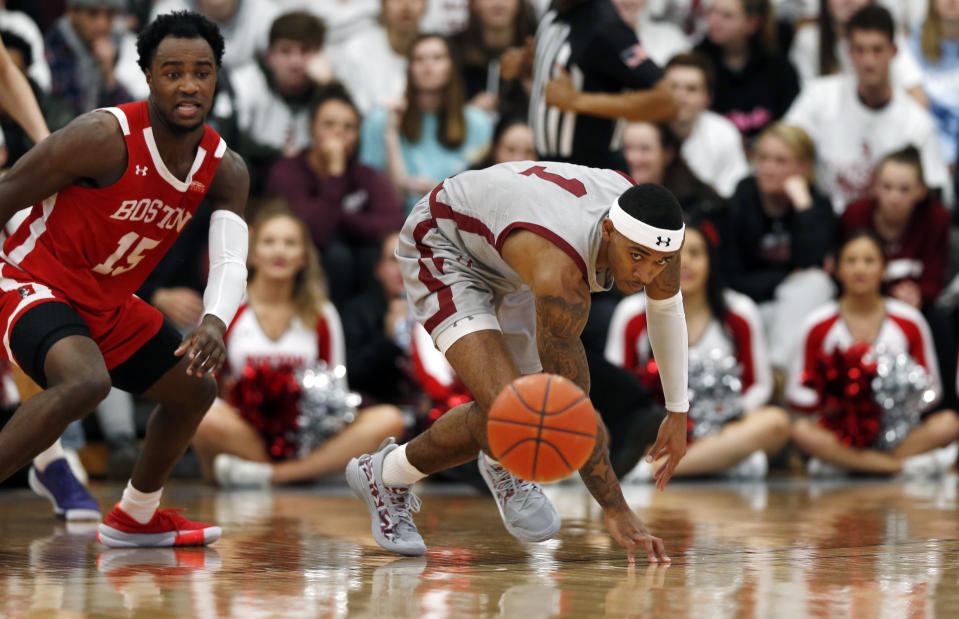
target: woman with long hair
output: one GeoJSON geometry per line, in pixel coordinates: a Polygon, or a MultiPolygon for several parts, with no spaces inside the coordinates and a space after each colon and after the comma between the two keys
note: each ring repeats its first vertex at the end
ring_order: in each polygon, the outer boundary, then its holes
{"type": "MultiPolygon", "coordinates": [[[[787,400],[794,410],[821,414],[818,420],[803,419],[795,423],[792,433],[793,441],[802,452],[810,457],[808,469],[812,476],[831,476],[846,470],[874,474],[936,475],[947,471],[956,460],[957,450],[954,442],[959,434],[959,416],[952,410],[929,412],[942,391],[941,382],[930,330],[919,311],[907,304],[883,295],[882,286],[885,263],[881,242],[871,231],[861,231],[851,235],[839,249],[836,273],[843,289],[838,300],[829,302],[809,316],[803,328],[803,344],[792,369],[786,393],[787,400]],[[866,424],[853,423],[876,413],[870,403],[854,403],[856,410],[829,410],[829,402],[834,400],[814,385],[830,380],[830,368],[822,363],[836,352],[848,352],[854,346],[866,347],[868,354],[906,355],[928,375],[933,398],[922,412],[927,414],[896,443],[883,442],[884,434],[874,438],[865,431],[866,424]],[[833,422],[841,413],[842,423],[833,422]]],[[[843,390],[845,400],[856,391],[843,390]]],[[[844,374],[854,378],[857,374],[848,369],[844,374]]]]}
{"type": "MultiPolygon", "coordinates": [[[[325,295],[323,274],[308,231],[302,221],[286,208],[275,206],[262,209],[253,222],[246,304],[241,306],[223,338],[228,354],[220,391],[226,396],[247,367],[268,364],[272,367],[305,368],[320,360],[332,367],[346,363],[340,317],[325,295]]],[[[350,458],[375,448],[385,437],[401,434],[404,428],[402,413],[395,406],[381,405],[361,410],[352,423],[304,456],[284,460],[272,453],[263,432],[247,417],[242,416],[234,405],[218,398],[200,425],[193,442],[205,478],[226,487],[260,487],[313,479],[333,473],[340,473],[350,458]]]]}
{"type": "MultiPolygon", "coordinates": [[[[801,85],[813,78],[840,73],[851,73],[853,69],[846,33],[846,23],[854,13],[875,0],[820,0],[817,19],[800,26],[796,33],[790,53],[790,59],[797,69],[801,85]]],[[[904,36],[896,35],[896,42],[898,51],[890,67],[890,76],[893,84],[904,89],[921,102],[926,102],[922,92],[922,71],[904,36]]]]}
{"type": "Polygon", "coordinates": [[[711,109],[732,121],[747,140],[751,140],[766,126],[784,115],[799,91],[799,83],[796,71],[780,46],[777,22],[770,0],[714,0],[709,10],[707,36],[694,50],[710,58],[717,69],[716,86],[711,109]]]}
{"type": "Polygon", "coordinates": [[[887,263],[885,278],[891,296],[924,311],[932,306],[944,287],[948,259],[950,218],[949,212],[929,191],[925,183],[920,155],[915,147],[910,146],[884,157],[877,166],[873,186],[873,197],[854,202],[847,207],[840,220],[842,231],[848,234],[859,229],[873,230],[882,241],[884,256],[887,263]]]}
{"type": "MultiPolygon", "coordinates": [[[[675,476],[707,475],[728,472],[736,478],[764,478],[768,468],[768,457],[779,451],[789,437],[789,418],[783,409],[768,405],[774,387],[757,306],[745,296],[725,288],[715,266],[717,252],[714,229],[706,223],[701,225],[688,225],[682,251],[681,289],[689,338],[690,366],[711,374],[720,383],[723,379],[715,369],[734,365],[739,367],[739,376],[729,368],[727,380],[737,379],[741,388],[730,387],[722,398],[710,399],[714,394],[695,394],[689,416],[691,426],[689,450],[676,469],[675,476]],[[721,410],[723,419],[713,418],[721,410]],[[693,358],[705,364],[697,366],[693,358]]],[[[624,298],[614,313],[606,350],[608,360],[637,374],[644,384],[654,388],[659,381],[646,334],[645,295],[637,294],[624,298]]],[[[652,479],[655,466],[643,460],[626,479],[648,481],[652,479]]],[[[691,385],[698,377],[691,375],[691,385]]]]}
{"type": "Polygon", "coordinates": [[[426,194],[442,179],[466,170],[485,156],[493,130],[492,116],[466,103],[464,88],[448,43],[442,36],[427,34],[417,37],[410,50],[405,102],[388,110],[380,108],[368,115],[362,126],[360,156],[364,163],[386,172],[396,192],[405,203],[407,213],[419,198],[426,194]]]}
{"type": "Polygon", "coordinates": [[[940,148],[943,157],[954,169],[959,148],[959,90],[955,87],[959,76],[959,3],[955,0],[928,0],[928,9],[925,21],[910,34],[908,49],[919,62],[922,72],[921,86],[937,126],[940,148]]]}
{"type": "Polygon", "coordinates": [[[674,194],[687,215],[709,219],[718,227],[722,227],[720,221],[725,217],[726,203],[716,191],[697,177],[681,157],[682,142],[673,130],[665,123],[634,122],[625,126],[623,133],[623,153],[627,163],[630,177],[637,183],[651,182],[661,184],[674,194]]]}
{"type": "Polygon", "coordinates": [[[827,258],[834,249],[836,220],[830,201],[812,185],[816,153],[814,144],[806,132],[796,126],[776,122],[759,135],[754,150],[754,174],[741,181],[730,201],[730,213],[727,240],[723,254],[730,286],[761,305],[773,367],[784,368],[791,359],[797,338],[794,326],[813,309],[832,298],[834,285],[824,269],[827,258]]]}
{"type": "Polygon", "coordinates": [[[469,4],[469,17],[465,30],[450,37],[450,44],[459,61],[465,84],[465,97],[474,106],[489,112],[499,112],[505,116],[526,115],[528,104],[528,93],[519,79],[508,81],[503,79],[500,73],[500,57],[510,47],[523,47],[527,38],[535,35],[536,25],[535,12],[527,0],[472,0],[469,4]]]}

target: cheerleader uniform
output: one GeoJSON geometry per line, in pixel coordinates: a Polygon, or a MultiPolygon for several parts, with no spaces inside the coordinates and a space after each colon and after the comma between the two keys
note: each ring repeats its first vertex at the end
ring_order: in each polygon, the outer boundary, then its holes
{"type": "MultiPolygon", "coordinates": [[[[721,320],[713,317],[698,341],[689,345],[690,354],[708,358],[718,350],[722,356],[734,356],[742,370],[740,378],[742,385],[740,403],[743,410],[748,412],[766,404],[772,394],[773,381],[767,353],[759,310],[749,297],[727,289],[723,294],[728,313],[721,320]]],[[[646,386],[659,392],[658,380],[652,362],[652,355],[647,333],[645,294],[639,293],[623,299],[617,306],[612,318],[605,353],[607,360],[636,374],[646,386]]]]}
{"type": "MultiPolygon", "coordinates": [[[[791,369],[786,388],[786,399],[792,408],[805,412],[819,412],[822,407],[820,394],[814,389],[803,384],[803,375],[816,371],[818,359],[837,350],[845,351],[856,342],[840,314],[838,302],[832,301],[811,314],[803,328],[802,345],[791,369]]],[[[871,351],[882,350],[891,355],[906,353],[929,374],[932,382],[929,388],[935,392],[935,398],[926,410],[930,409],[941,397],[942,385],[931,333],[927,323],[919,311],[904,302],[890,298],[884,298],[886,313],[875,341],[868,343],[871,351]]]]}

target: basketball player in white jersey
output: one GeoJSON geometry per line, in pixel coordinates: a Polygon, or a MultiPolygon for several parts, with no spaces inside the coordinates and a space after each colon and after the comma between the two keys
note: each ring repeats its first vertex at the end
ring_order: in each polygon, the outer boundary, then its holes
{"type": "MultiPolygon", "coordinates": [[[[591,292],[609,289],[615,281],[622,292],[633,293],[645,288],[649,303],[649,338],[660,369],[668,412],[649,457],[667,459],[656,475],[657,487],[663,489],[686,450],[687,372],[687,334],[679,285],[680,256],[684,232],[681,208],[670,192],[655,183],[636,186],[619,172],[570,164],[523,161],[503,164],[446,179],[414,207],[402,231],[397,252],[411,308],[476,400],[446,412],[431,428],[402,447],[386,441],[376,453],[352,460],[346,470],[347,480],[371,511],[373,536],[382,547],[407,555],[423,555],[427,549],[410,516],[419,506],[410,484],[430,474],[479,458],[479,469],[494,495],[508,531],[522,541],[543,541],[557,534],[561,518],[537,484],[516,478],[491,459],[485,426],[489,407],[503,388],[520,375],[543,371],[564,375],[589,393],[590,381],[581,335],[589,313],[591,292]]],[[[602,421],[594,450],[579,474],[603,509],[609,534],[633,556],[636,546],[644,547],[650,562],[668,562],[661,539],[652,536],[626,502],[609,461],[607,432],[602,421]]]]}

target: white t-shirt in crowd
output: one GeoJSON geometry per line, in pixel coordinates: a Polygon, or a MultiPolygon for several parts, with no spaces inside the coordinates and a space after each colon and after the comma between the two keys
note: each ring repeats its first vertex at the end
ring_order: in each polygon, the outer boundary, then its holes
{"type": "Polygon", "coordinates": [[[281,14],[294,11],[308,11],[321,19],[326,27],[326,34],[324,50],[329,52],[329,48],[338,46],[359,32],[373,26],[376,22],[381,10],[381,0],[329,0],[325,1],[307,0],[272,0],[280,9],[281,14]]]}
{"type": "Polygon", "coordinates": [[[445,36],[453,35],[465,29],[469,18],[469,0],[427,0],[427,5],[425,13],[420,21],[420,31],[426,33],[438,33],[445,36]]]}
{"type": "Polygon", "coordinates": [[[29,44],[31,49],[32,61],[27,70],[28,74],[44,92],[49,92],[51,88],[51,73],[45,57],[45,49],[43,35],[35,21],[26,13],[19,11],[11,11],[0,6],[0,29],[7,30],[21,37],[29,44]]]}
{"type": "Polygon", "coordinates": [[[357,106],[364,115],[377,107],[388,108],[403,97],[406,85],[407,61],[405,57],[395,52],[390,45],[385,29],[381,25],[362,31],[342,45],[337,55],[331,58],[337,76],[348,90],[357,106]]]}
{"type": "MultiPolygon", "coordinates": [[[[797,70],[802,85],[815,78],[820,77],[819,36],[818,24],[810,23],[799,28],[794,38],[790,53],[790,60],[797,70]]],[[[897,34],[895,41],[898,50],[890,65],[890,78],[893,84],[907,90],[920,85],[922,81],[922,69],[909,48],[908,39],[902,34],[897,34]]],[[[842,39],[837,41],[836,52],[840,73],[855,74],[850,55],[848,41],[842,39]]]]}
{"type": "Polygon", "coordinates": [[[817,153],[817,185],[826,195],[831,196],[835,211],[840,215],[850,202],[868,195],[874,167],[883,156],[912,144],[920,151],[926,183],[931,187],[943,189],[947,204],[951,205],[952,184],[948,169],[939,150],[936,131],[932,118],[924,108],[901,89],[894,87],[892,100],[880,109],[871,109],[862,103],[857,93],[856,78],[850,75],[840,74],[811,80],[802,90],[786,115],[786,121],[802,127],[815,142],[817,153]]]}
{"type": "Polygon", "coordinates": [[[688,51],[692,48],[690,42],[681,29],[673,23],[668,21],[651,19],[643,11],[634,27],[643,48],[656,63],[662,67],[675,55],[688,51]]]}
{"type": "MultiPolygon", "coordinates": [[[[268,35],[273,22],[280,14],[280,7],[272,0],[237,0],[237,8],[233,18],[225,23],[216,23],[225,41],[225,49],[222,64],[226,69],[234,69],[265,53],[268,43],[268,35]]],[[[151,21],[158,15],[178,10],[198,10],[196,0],[158,0],[151,13],[151,21]]]]}
{"type": "Polygon", "coordinates": [[[682,158],[697,177],[715,189],[722,197],[727,198],[732,196],[739,181],[750,173],[743,146],[741,134],[735,125],[723,116],[705,109],[696,121],[690,134],[683,142],[681,149],[682,158]]]}
{"type": "Polygon", "coordinates": [[[297,151],[307,148],[312,142],[310,106],[291,107],[268,85],[267,78],[258,62],[250,62],[230,73],[234,108],[238,128],[249,136],[258,144],[284,151],[291,149],[297,151]]]}

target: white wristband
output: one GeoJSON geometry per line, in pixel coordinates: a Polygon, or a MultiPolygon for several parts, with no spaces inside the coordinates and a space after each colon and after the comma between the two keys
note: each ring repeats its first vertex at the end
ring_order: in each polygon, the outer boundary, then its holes
{"type": "Polygon", "coordinates": [[[216,316],[228,327],[231,323],[244,295],[247,276],[246,262],[249,244],[249,236],[246,222],[239,216],[231,211],[219,209],[212,214],[209,231],[209,273],[207,285],[203,295],[204,313],[216,316]]]}
{"type": "Polygon", "coordinates": [[[665,406],[668,411],[685,413],[689,411],[688,388],[688,334],[681,292],[672,297],[661,300],[646,297],[648,335],[654,358],[658,367],[665,398],[665,406]]]}

